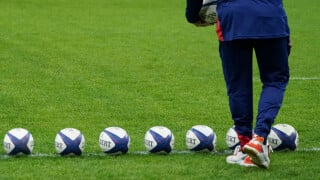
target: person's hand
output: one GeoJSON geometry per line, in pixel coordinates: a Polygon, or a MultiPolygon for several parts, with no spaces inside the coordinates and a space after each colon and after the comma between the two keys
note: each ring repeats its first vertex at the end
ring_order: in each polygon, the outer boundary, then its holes
{"type": "Polygon", "coordinates": [[[217,4],[217,0],[204,0],[204,3],[201,8],[199,13],[200,21],[205,22],[207,23],[200,23],[201,27],[202,26],[214,25],[217,21],[217,13],[216,8],[217,4]]]}
{"type": "Polygon", "coordinates": [[[201,21],[199,21],[193,24],[196,26],[199,27],[205,27],[213,25],[213,24],[203,21],[199,20],[201,21]]]}

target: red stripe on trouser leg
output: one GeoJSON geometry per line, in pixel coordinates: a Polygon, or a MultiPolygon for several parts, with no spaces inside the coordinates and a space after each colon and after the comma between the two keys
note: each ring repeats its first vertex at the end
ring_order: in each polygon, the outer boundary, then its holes
{"type": "Polygon", "coordinates": [[[217,18],[216,27],[216,32],[219,40],[222,42],[224,41],[224,39],[222,31],[220,24],[219,18],[218,20],[217,18]]]}

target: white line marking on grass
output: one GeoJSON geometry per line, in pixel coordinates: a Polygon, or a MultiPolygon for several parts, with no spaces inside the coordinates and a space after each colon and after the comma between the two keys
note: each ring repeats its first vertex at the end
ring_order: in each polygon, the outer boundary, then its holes
{"type": "MultiPolygon", "coordinates": [[[[297,81],[319,81],[320,79],[320,77],[290,77],[289,82],[290,80],[297,81]]],[[[260,81],[260,79],[258,78],[254,78],[254,81],[260,81]]]]}
{"type": "Polygon", "coordinates": [[[320,80],[320,77],[290,77],[290,80],[302,80],[306,81],[313,80],[320,80]]]}
{"type": "MultiPolygon", "coordinates": [[[[44,153],[35,153],[25,157],[38,158],[57,158],[61,157],[59,154],[53,153],[46,154],[44,153]]],[[[102,152],[86,152],[82,154],[81,157],[103,157],[108,156],[108,155],[102,152]]],[[[309,148],[299,148],[295,151],[298,152],[320,152],[320,147],[313,147],[309,148]]],[[[174,150],[169,154],[184,154],[188,155],[192,154],[196,154],[199,152],[195,152],[186,150],[174,150]]],[[[213,152],[209,152],[206,154],[223,155],[227,155],[232,154],[232,151],[230,150],[218,150],[220,151],[213,152]]],[[[134,151],[130,152],[129,150],[128,154],[137,155],[147,155],[152,154],[147,151],[134,151]]],[[[4,154],[0,154],[0,160],[2,159],[6,159],[24,156],[25,155],[12,156],[4,154]]]]}
{"type": "MultiPolygon", "coordinates": [[[[320,151],[320,147],[313,147],[309,148],[299,148],[296,150],[294,151],[299,152],[318,152],[320,151]]],[[[213,152],[208,152],[209,155],[210,154],[225,155],[232,154],[233,152],[232,150],[226,149],[224,150],[220,150],[213,152]]],[[[196,154],[200,152],[198,152],[190,151],[186,150],[174,150],[169,154],[196,154]]],[[[135,151],[131,152],[127,152],[130,154],[142,155],[146,155],[150,154],[149,152],[145,151],[135,151]]],[[[208,153],[207,152],[203,152],[206,153],[208,153]]],[[[276,152],[275,150],[274,152],[276,152]]],[[[104,155],[103,153],[102,155],[104,155]]]]}
{"type": "Polygon", "coordinates": [[[297,151],[300,152],[309,152],[320,151],[320,147],[313,147],[311,148],[298,148],[297,151]]]}

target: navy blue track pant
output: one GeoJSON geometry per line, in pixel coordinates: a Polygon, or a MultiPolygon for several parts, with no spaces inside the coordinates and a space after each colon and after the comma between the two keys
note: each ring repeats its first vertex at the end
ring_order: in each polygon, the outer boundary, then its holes
{"type": "Polygon", "coordinates": [[[219,49],[220,55],[222,62],[224,77],[226,82],[228,97],[229,95],[229,104],[236,131],[240,134],[251,138],[253,125],[253,102],[252,61],[253,51],[255,51],[260,74],[260,79],[263,84],[258,106],[258,111],[256,119],[256,125],[254,132],[258,135],[266,138],[270,131],[272,125],[278,113],[282,103],[286,87],[288,83],[289,77],[288,57],[290,52],[289,41],[289,37],[283,38],[259,39],[253,39],[237,40],[220,42],[219,49]]]}

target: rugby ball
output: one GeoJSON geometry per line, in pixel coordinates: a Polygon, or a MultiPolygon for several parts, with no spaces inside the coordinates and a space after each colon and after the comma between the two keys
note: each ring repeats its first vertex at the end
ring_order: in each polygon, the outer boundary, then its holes
{"type": "Polygon", "coordinates": [[[144,140],[146,149],[151,153],[158,153],[167,154],[171,152],[173,150],[174,146],[174,136],[170,129],[166,128],[168,127],[160,126],[155,126],[151,128],[146,132],[144,140]]]}
{"type": "Polygon", "coordinates": [[[186,136],[186,145],[189,150],[194,151],[212,151],[215,149],[217,137],[213,129],[205,125],[196,125],[187,131],[186,136]]]}
{"type": "Polygon", "coordinates": [[[78,129],[72,128],[67,128],[60,130],[57,134],[55,138],[55,146],[57,153],[58,153],[63,156],[68,155],[81,155],[84,150],[85,146],[85,140],[84,136],[78,129]]]}
{"type": "Polygon", "coordinates": [[[226,143],[229,149],[235,150],[233,149],[237,148],[235,147],[241,144],[240,143],[236,130],[235,132],[235,128],[234,126],[230,128],[229,129],[226,134],[226,143]]]}
{"type": "Polygon", "coordinates": [[[130,138],[127,132],[123,129],[119,127],[107,127],[109,128],[105,128],[100,134],[99,139],[99,144],[102,151],[107,154],[123,154],[127,153],[130,145],[130,138]]]}
{"type": "Polygon", "coordinates": [[[4,149],[8,155],[15,155],[24,154],[28,155],[31,154],[34,146],[34,142],[32,134],[27,130],[23,128],[15,128],[10,130],[5,134],[4,141],[4,149]]]}
{"type": "Polygon", "coordinates": [[[267,138],[269,144],[272,148],[273,150],[278,151],[290,150],[293,151],[297,149],[299,138],[298,133],[294,127],[288,124],[277,124],[272,127],[270,132],[267,138]]]}

